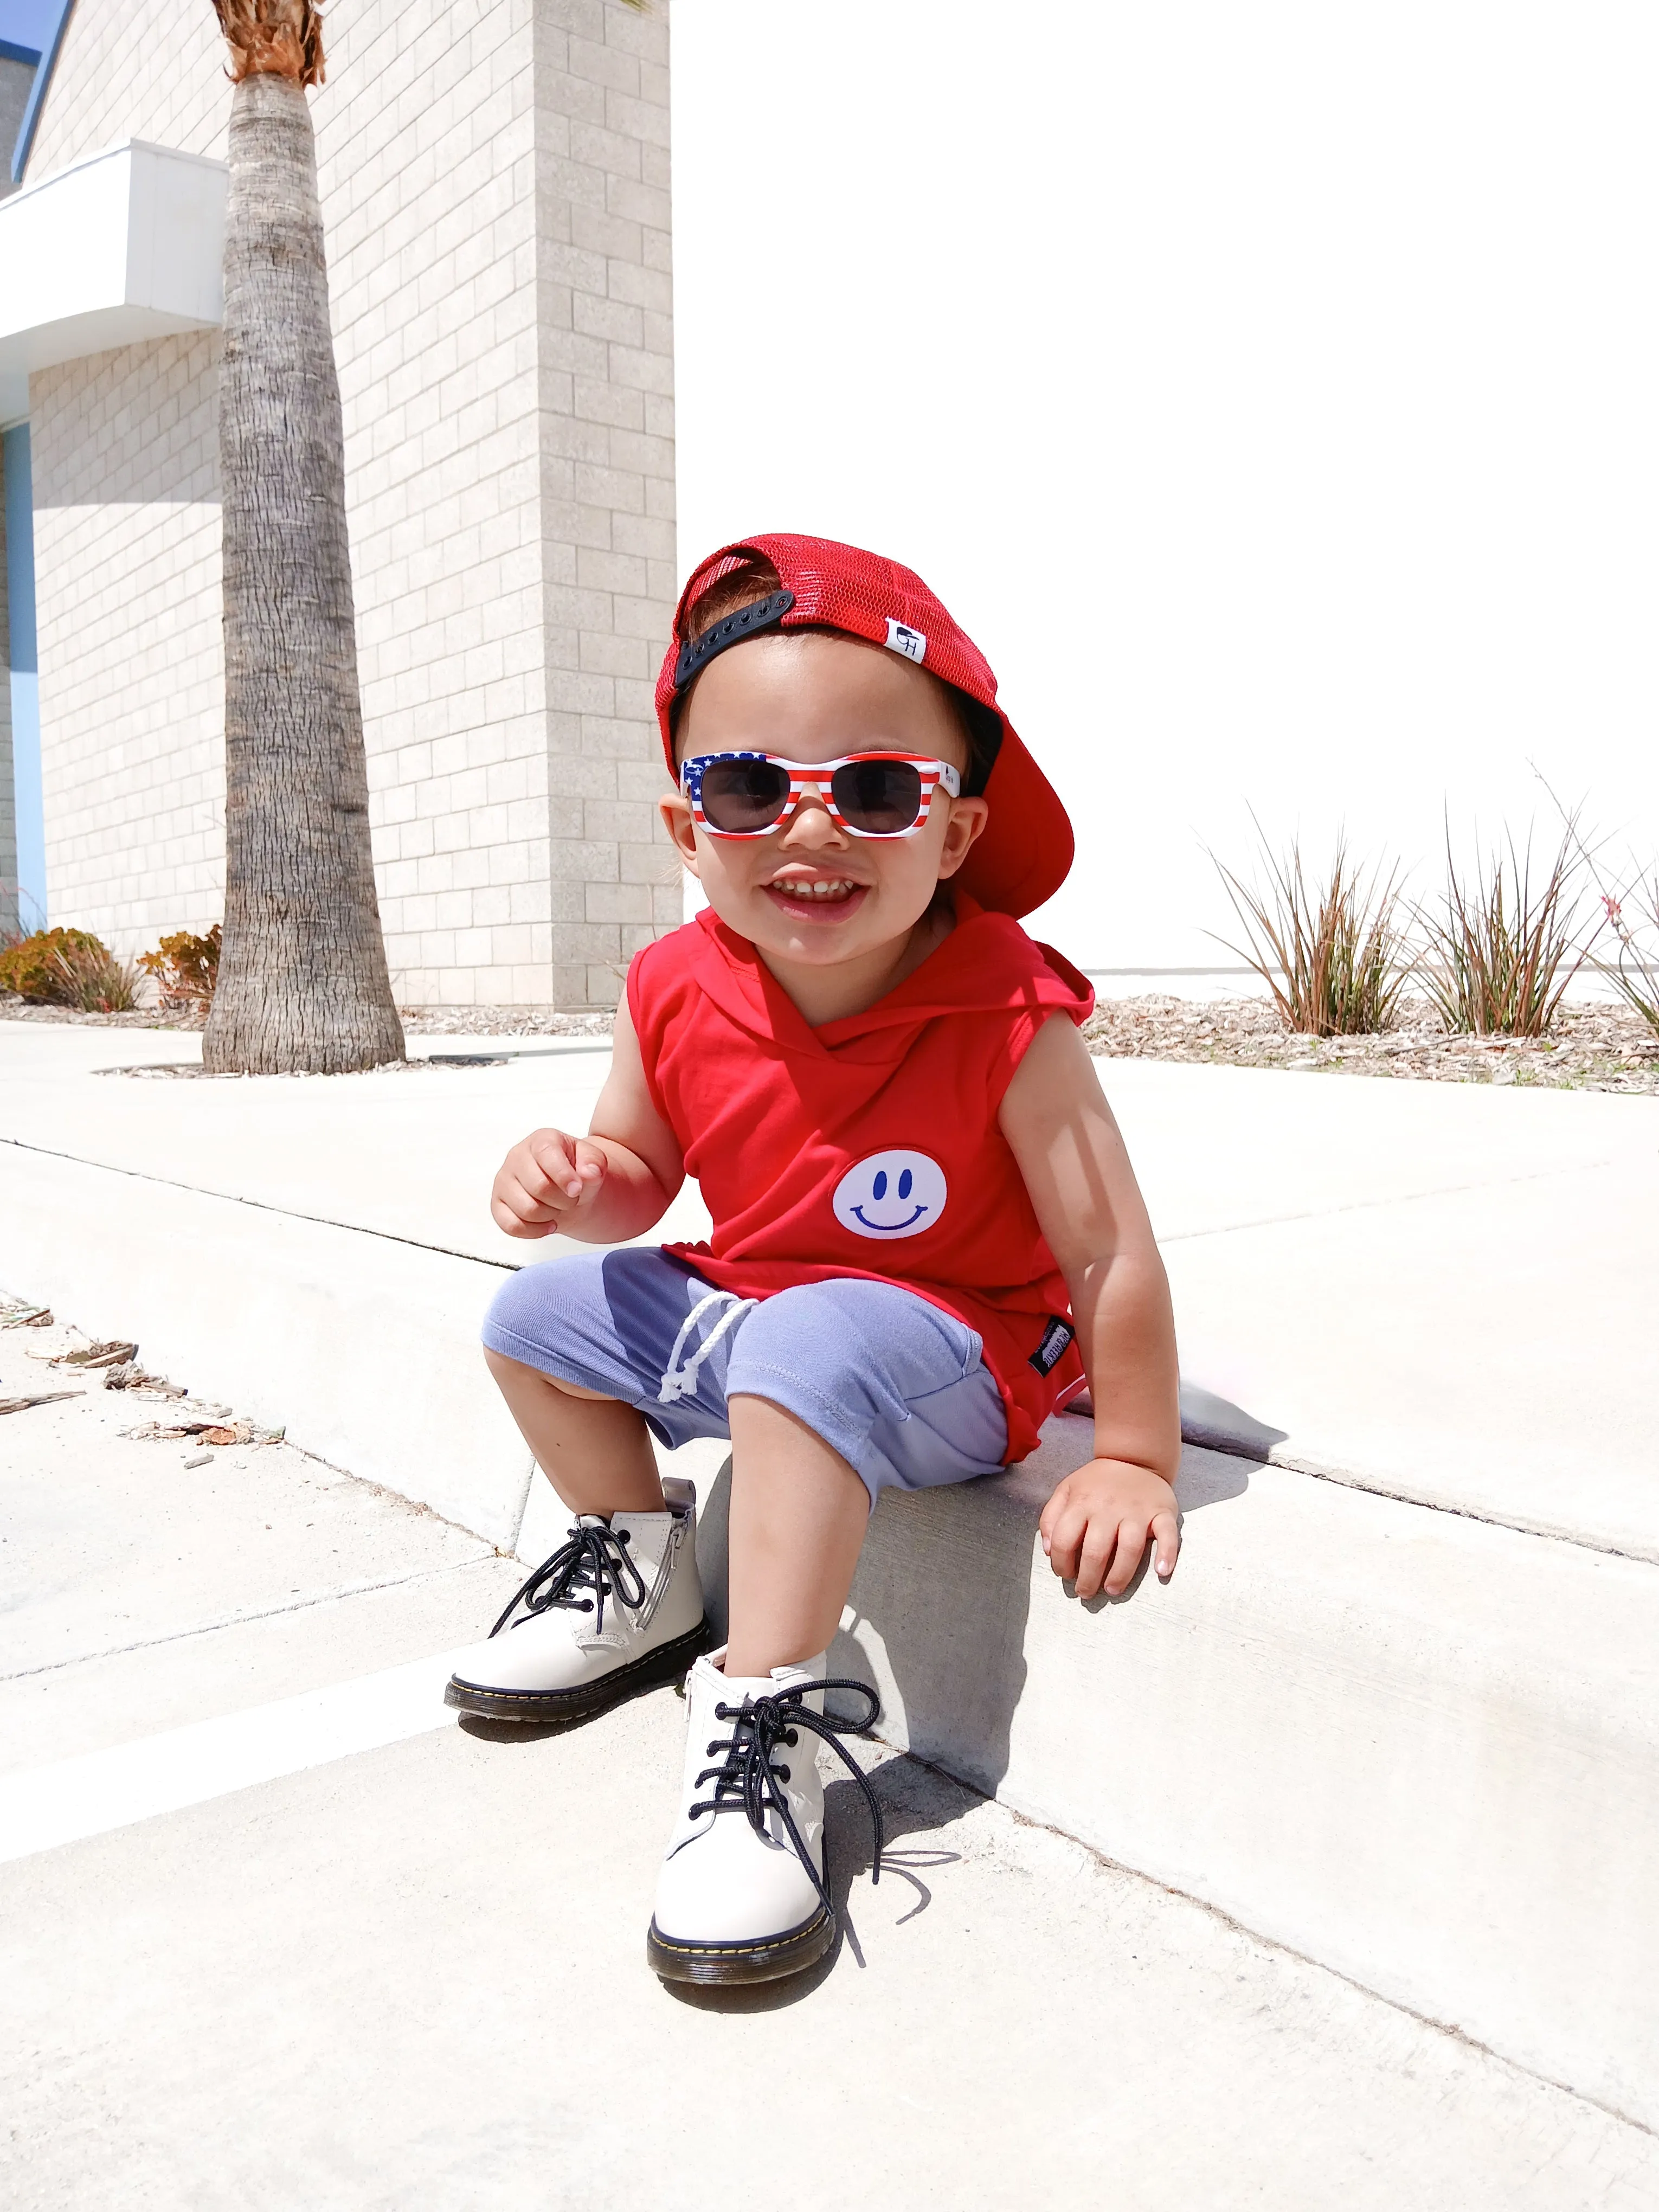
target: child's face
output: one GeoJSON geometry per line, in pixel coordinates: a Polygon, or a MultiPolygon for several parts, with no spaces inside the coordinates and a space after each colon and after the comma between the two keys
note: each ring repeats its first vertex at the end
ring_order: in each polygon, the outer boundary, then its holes
{"type": "MultiPolygon", "coordinates": [[[[826,967],[864,957],[905,939],[928,908],[939,881],[957,872],[988,817],[984,799],[954,799],[939,787],[924,825],[914,836],[888,839],[856,838],[838,827],[813,789],[781,828],[752,838],[720,838],[696,825],[683,792],[661,802],[670,833],[720,919],[775,960],[826,967]]],[[[878,748],[902,750],[949,762],[966,775],[968,748],[945,694],[935,680],[895,653],[823,633],[758,636],[718,656],[700,677],[678,725],[678,756],[752,749],[809,764],[878,748]]]]}

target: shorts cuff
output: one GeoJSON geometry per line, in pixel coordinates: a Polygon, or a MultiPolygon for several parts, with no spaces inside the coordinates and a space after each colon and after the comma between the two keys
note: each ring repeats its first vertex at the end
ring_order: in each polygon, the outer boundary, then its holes
{"type": "Polygon", "coordinates": [[[856,1428],[848,1426],[843,1411],[793,1371],[771,1369],[761,1363],[746,1364],[741,1380],[731,1386],[731,1395],[759,1395],[790,1412],[852,1466],[868,1491],[872,1510],[882,1486],[872,1469],[868,1436],[856,1428]]]}
{"type": "Polygon", "coordinates": [[[580,1363],[562,1356],[556,1364],[550,1356],[546,1346],[519,1336],[515,1333],[487,1321],[481,1332],[481,1340],[485,1347],[550,1376],[568,1381],[610,1398],[617,1398],[617,1376],[584,1368],[580,1363]]]}

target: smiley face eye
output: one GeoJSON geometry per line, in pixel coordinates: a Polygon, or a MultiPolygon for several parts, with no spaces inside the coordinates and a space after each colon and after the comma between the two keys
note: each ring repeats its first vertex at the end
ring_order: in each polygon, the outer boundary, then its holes
{"type": "Polygon", "coordinates": [[[898,1183],[898,1196],[901,1200],[908,1200],[910,1197],[914,1183],[914,1176],[912,1171],[907,1168],[902,1171],[898,1183]]]}
{"type": "Polygon", "coordinates": [[[888,1177],[884,1170],[877,1173],[872,1183],[872,1198],[878,1202],[884,1199],[888,1186],[888,1177]]]}

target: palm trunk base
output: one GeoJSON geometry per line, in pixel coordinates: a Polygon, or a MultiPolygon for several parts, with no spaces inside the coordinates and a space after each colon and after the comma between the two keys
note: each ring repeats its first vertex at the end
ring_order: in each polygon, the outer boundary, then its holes
{"type": "Polygon", "coordinates": [[[203,1066],[213,1073],[281,1074],[334,1074],[356,1072],[404,1060],[406,1048],[401,1021],[389,997],[355,995],[337,979],[319,975],[308,981],[263,973],[226,978],[222,967],[203,1042],[203,1066]]]}

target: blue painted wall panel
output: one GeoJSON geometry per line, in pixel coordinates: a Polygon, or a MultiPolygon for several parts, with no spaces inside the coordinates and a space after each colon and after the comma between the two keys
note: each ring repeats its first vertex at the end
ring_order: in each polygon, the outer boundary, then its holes
{"type": "Polygon", "coordinates": [[[47,918],[35,604],[31,459],[28,427],[25,423],[5,432],[0,444],[3,453],[8,594],[9,621],[9,657],[20,918],[24,928],[44,927],[47,918]]]}

